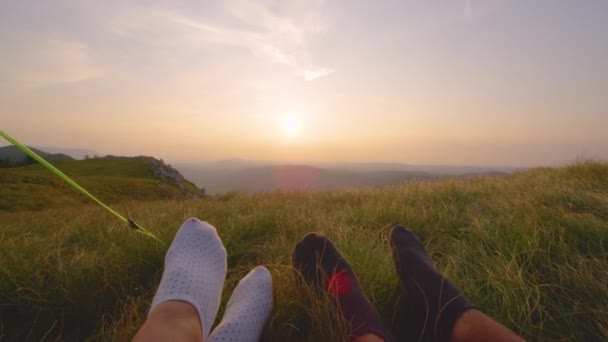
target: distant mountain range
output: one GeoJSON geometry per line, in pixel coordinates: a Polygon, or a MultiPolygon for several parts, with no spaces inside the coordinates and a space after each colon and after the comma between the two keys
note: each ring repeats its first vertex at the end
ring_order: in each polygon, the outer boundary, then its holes
{"type": "MultiPolygon", "coordinates": [[[[197,186],[205,189],[207,194],[218,194],[230,191],[261,192],[277,190],[304,191],[331,190],[352,187],[378,186],[401,183],[413,180],[430,180],[448,177],[466,177],[484,175],[499,176],[519,170],[511,167],[440,166],[434,165],[411,165],[399,163],[324,163],[286,164],[269,161],[234,159],[225,160],[194,162],[175,162],[174,167],[197,186]]],[[[25,154],[13,146],[0,147],[0,167],[13,167],[34,163],[25,154]]],[[[73,157],[62,153],[54,154],[35,149],[41,156],[52,162],[75,160],[73,157]]],[[[87,150],[67,149],[58,149],[67,152],[83,152],[87,150]]],[[[113,169],[113,173],[121,174],[119,169],[113,169]]],[[[99,177],[105,174],[100,170],[99,177]]]]}
{"type": "Polygon", "coordinates": [[[466,177],[484,175],[498,176],[513,172],[518,169],[506,167],[433,166],[419,166],[396,163],[318,163],[311,165],[298,165],[280,164],[269,161],[255,161],[235,159],[192,163],[174,163],[175,167],[187,178],[192,181],[200,187],[204,187],[208,194],[215,194],[230,191],[260,192],[280,189],[301,191],[312,190],[327,190],[354,187],[377,186],[392,184],[397,184],[413,180],[426,180],[450,177],[466,177]]]}

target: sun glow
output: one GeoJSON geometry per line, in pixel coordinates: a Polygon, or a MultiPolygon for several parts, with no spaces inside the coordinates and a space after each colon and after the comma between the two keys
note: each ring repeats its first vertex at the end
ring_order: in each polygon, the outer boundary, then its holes
{"type": "Polygon", "coordinates": [[[281,129],[284,135],[292,137],[292,136],[296,136],[299,132],[301,127],[301,123],[300,120],[298,116],[294,114],[291,114],[284,116],[281,121],[281,129]]]}

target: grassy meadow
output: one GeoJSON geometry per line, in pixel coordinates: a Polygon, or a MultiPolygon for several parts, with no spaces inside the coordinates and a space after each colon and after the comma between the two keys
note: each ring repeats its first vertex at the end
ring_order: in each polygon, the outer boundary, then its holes
{"type": "MultiPolygon", "coordinates": [[[[276,192],[250,195],[230,193],[218,197],[187,201],[124,201],[113,206],[160,237],[166,244],[162,245],[129,229],[100,208],[81,204],[39,211],[0,212],[0,341],[77,340],[129,340],[142,323],[161,275],[164,254],[175,232],[186,218],[195,216],[216,226],[228,252],[228,274],[222,301],[227,301],[237,281],[256,265],[266,265],[273,275],[275,306],[264,332],[264,341],[330,341],[344,338],[344,327],[331,319],[332,313],[324,300],[296,287],[291,262],[292,247],[309,231],[322,232],[331,238],[350,261],[371,301],[376,304],[388,325],[393,324],[395,302],[402,294],[391,260],[387,236],[392,225],[402,224],[413,230],[425,244],[437,267],[481,309],[529,340],[608,340],[608,163],[582,162],[558,169],[541,168],[508,176],[421,182],[375,188],[313,193],[276,192]]],[[[30,195],[32,199],[45,195],[33,190],[30,195]]]]}
{"type": "MultiPolygon", "coordinates": [[[[200,192],[195,185],[185,180],[181,182],[182,188],[179,188],[175,182],[167,182],[155,176],[155,171],[161,167],[151,165],[151,158],[145,157],[120,158],[109,157],[83,160],[53,161],[53,164],[103,201],[111,203],[127,199],[145,201],[165,199],[192,198],[192,193],[200,192]]],[[[63,208],[69,206],[79,206],[88,201],[86,197],[75,191],[69,185],[40,165],[37,164],[13,168],[0,168],[0,184],[2,188],[2,196],[0,196],[0,212],[5,211],[14,212],[28,210],[39,210],[51,208],[63,208]]]]}

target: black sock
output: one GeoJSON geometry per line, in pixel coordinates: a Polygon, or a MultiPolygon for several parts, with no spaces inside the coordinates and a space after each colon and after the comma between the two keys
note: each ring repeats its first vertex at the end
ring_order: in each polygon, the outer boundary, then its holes
{"type": "Polygon", "coordinates": [[[293,258],[297,279],[317,289],[328,292],[335,299],[344,319],[351,323],[353,336],[358,336],[368,333],[376,334],[388,341],[392,340],[391,336],[373,305],[369,301],[361,288],[357,279],[348,263],[328,238],[320,234],[314,233],[309,233],[295,247],[293,258]]]}
{"type": "Polygon", "coordinates": [[[390,236],[394,262],[401,281],[407,292],[405,300],[400,304],[400,325],[402,337],[412,341],[449,341],[454,324],[461,314],[474,307],[459,291],[436,270],[422,243],[412,232],[401,226],[395,226],[391,232],[390,236]]]}

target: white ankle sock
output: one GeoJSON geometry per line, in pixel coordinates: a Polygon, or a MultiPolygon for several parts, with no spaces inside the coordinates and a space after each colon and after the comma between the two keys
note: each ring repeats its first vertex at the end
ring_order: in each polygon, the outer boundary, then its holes
{"type": "Polygon", "coordinates": [[[195,218],[190,218],[184,222],[178,231],[165,257],[165,266],[162,278],[151,306],[150,313],[157,306],[164,302],[174,300],[187,302],[193,305],[197,312],[200,319],[203,332],[203,341],[210,331],[218,310],[223,286],[227,270],[227,260],[226,251],[214,227],[195,218]]]}
{"type": "Polygon", "coordinates": [[[228,302],[224,316],[219,324],[212,333],[210,337],[210,342],[219,342],[223,341],[238,342],[258,342],[264,326],[272,309],[272,281],[270,273],[265,267],[258,266],[240,281],[228,302]]]}

